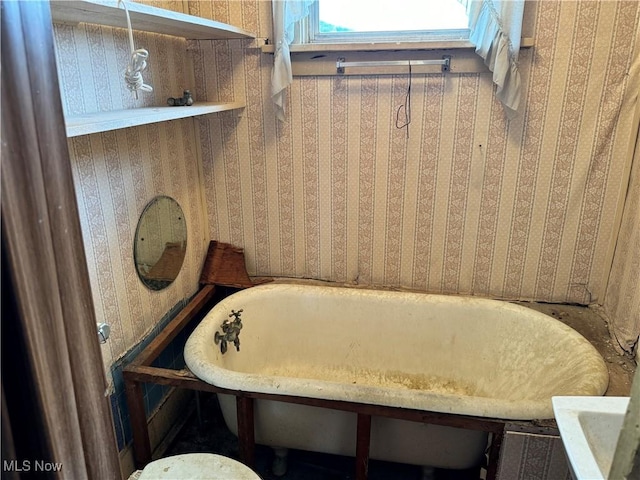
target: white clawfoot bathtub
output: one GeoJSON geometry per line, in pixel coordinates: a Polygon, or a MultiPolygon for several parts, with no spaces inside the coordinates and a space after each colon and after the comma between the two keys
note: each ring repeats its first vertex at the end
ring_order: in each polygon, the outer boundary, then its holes
{"type": "MultiPolygon", "coordinates": [[[[585,338],[569,327],[551,317],[519,305],[487,299],[402,292],[288,284],[270,284],[243,290],[217,304],[194,331],[185,346],[185,360],[190,370],[201,379],[216,386],[234,390],[334,400],[481,417],[523,420],[553,418],[551,397],[562,395],[603,395],[608,385],[608,371],[601,356],[585,338]],[[233,310],[243,309],[240,352],[231,347],[224,355],[214,341],[215,334],[233,310]]],[[[371,432],[371,458],[445,468],[468,468],[479,464],[488,440],[485,432],[374,417],[371,432]]],[[[255,409],[256,441],[261,444],[353,456],[356,414],[352,413],[258,399],[255,409]]],[[[228,428],[237,433],[234,397],[218,395],[228,428]]]]}

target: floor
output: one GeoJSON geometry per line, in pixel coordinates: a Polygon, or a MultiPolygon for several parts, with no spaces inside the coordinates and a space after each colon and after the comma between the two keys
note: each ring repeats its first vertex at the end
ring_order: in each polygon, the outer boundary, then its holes
{"type": "MultiPolygon", "coordinates": [[[[215,395],[200,392],[200,421],[195,411],[164,456],[201,452],[217,453],[235,459],[239,459],[236,437],[226,427],[215,395]]],[[[284,476],[275,476],[271,471],[274,455],[271,448],[256,445],[256,463],[254,470],[265,480],[348,480],[354,478],[354,458],[294,450],[290,450],[287,471],[284,476]]],[[[422,469],[417,466],[407,465],[371,460],[369,467],[369,480],[422,480],[422,469]]],[[[436,469],[432,478],[436,480],[476,480],[480,478],[479,468],[472,471],[452,471],[436,469]]]]}

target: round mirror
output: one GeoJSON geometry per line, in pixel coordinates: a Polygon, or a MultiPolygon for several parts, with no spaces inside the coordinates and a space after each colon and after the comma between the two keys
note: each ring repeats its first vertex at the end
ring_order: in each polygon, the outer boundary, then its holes
{"type": "Polygon", "coordinates": [[[179,273],[185,256],[187,235],[185,216],[180,206],[173,198],[165,196],[159,196],[151,200],[142,213],[137,226],[134,244],[134,260],[139,277],[145,286],[152,290],[160,290],[170,285],[175,279],[179,273]]]}

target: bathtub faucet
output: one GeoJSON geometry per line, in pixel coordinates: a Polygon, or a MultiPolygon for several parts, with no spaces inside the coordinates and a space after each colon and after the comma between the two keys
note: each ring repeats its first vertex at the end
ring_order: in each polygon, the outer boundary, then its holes
{"type": "Polygon", "coordinates": [[[221,353],[224,354],[227,350],[227,343],[232,341],[238,352],[240,349],[240,342],[239,335],[243,325],[240,316],[243,311],[241,308],[238,312],[233,310],[229,317],[233,317],[233,321],[225,320],[221,323],[222,335],[219,331],[215,333],[214,340],[216,345],[220,344],[221,353]]]}

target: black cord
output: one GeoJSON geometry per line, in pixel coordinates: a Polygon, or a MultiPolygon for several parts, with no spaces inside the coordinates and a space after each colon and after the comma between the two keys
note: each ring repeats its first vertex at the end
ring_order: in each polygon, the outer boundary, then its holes
{"type": "Polygon", "coordinates": [[[400,105],[397,110],[396,119],[396,128],[399,129],[406,128],[406,133],[408,139],[409,137],[409,129],[408,127],[411,122],[411,97],[410,97],[412,81],[412,73],[411,64],[409,61],[409,75],[407,91],[405,97],[405,103],[400,105]],[[404,115],[405,119],[404,123],[400,126],[400,113],[403,108],[404,110],[404,115]]]}

